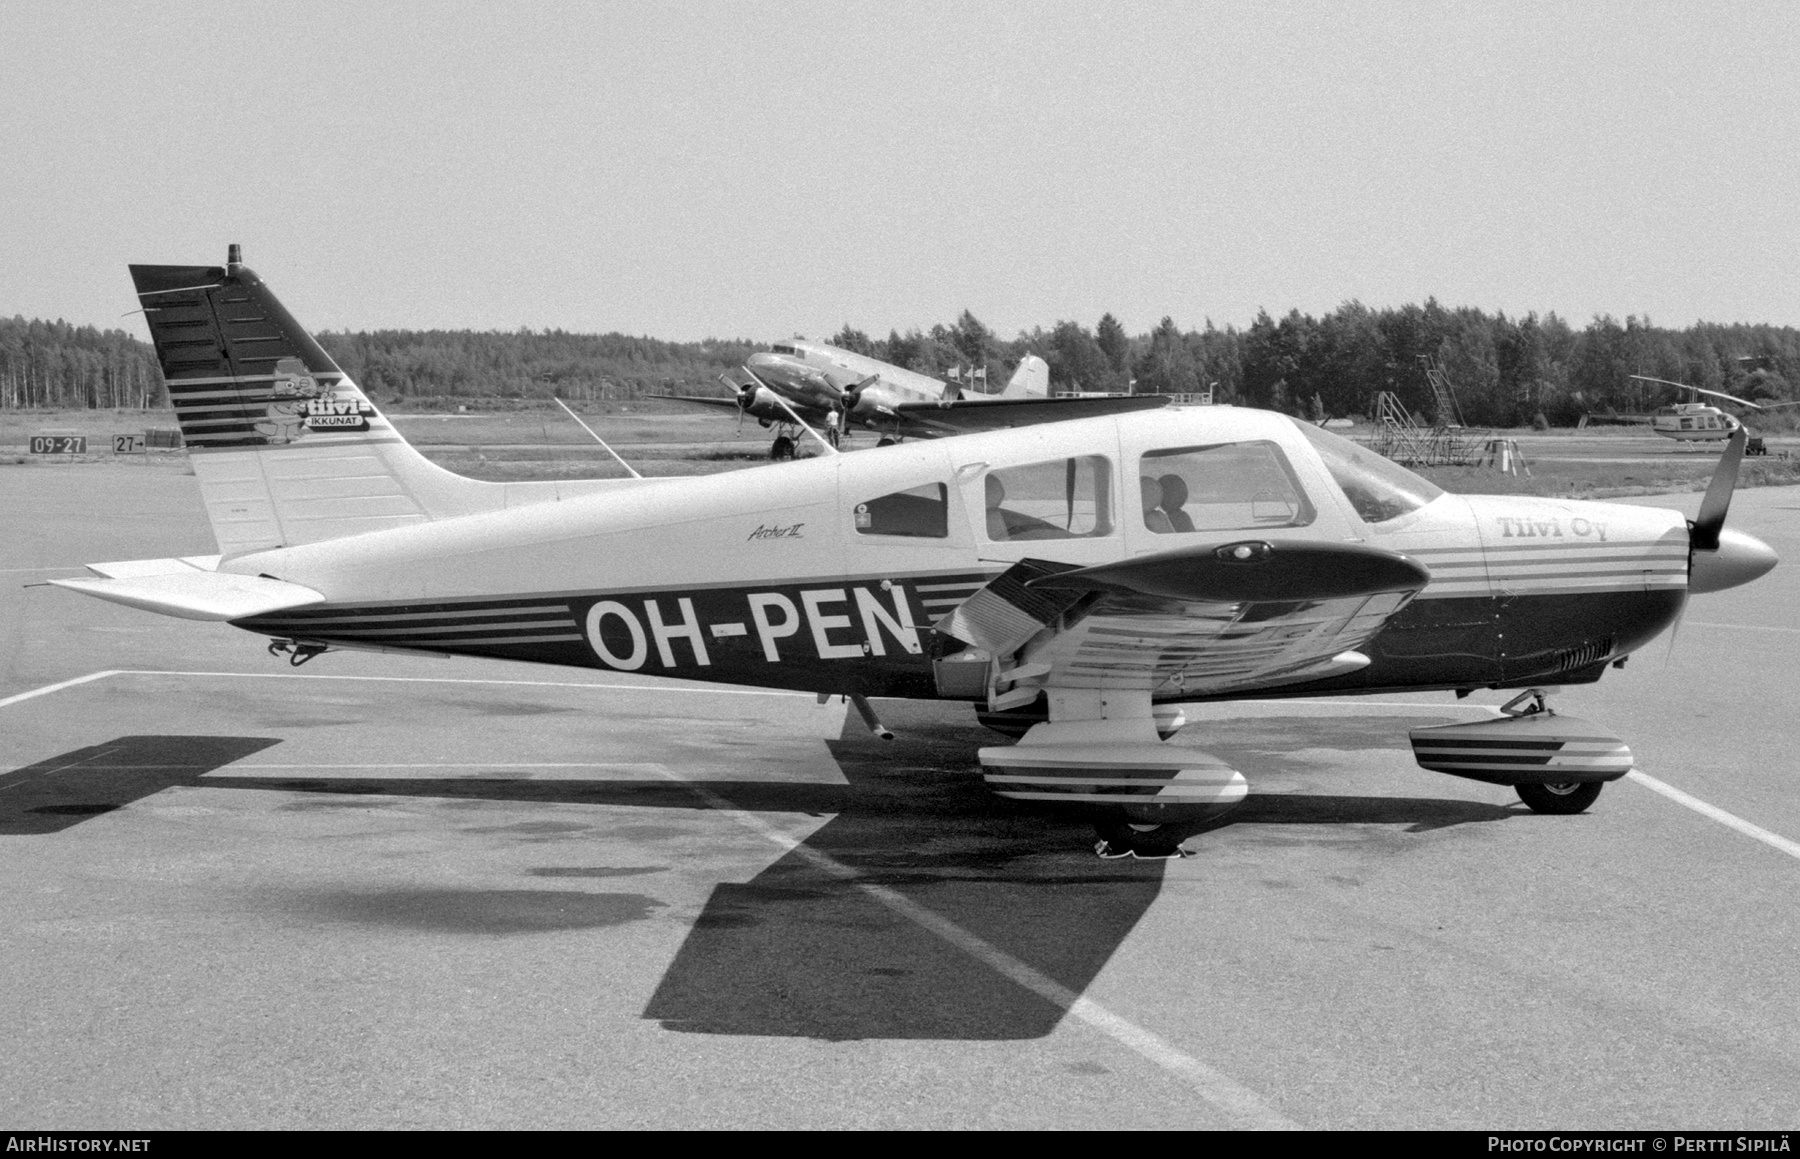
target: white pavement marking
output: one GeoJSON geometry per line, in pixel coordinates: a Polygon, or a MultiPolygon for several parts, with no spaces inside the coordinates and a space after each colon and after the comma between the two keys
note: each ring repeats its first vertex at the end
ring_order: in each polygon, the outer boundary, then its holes
{"type": "Polygon", "coordinates": [[[657,685],[653,686],[599,683],[491,679],[345,675],[302,673],[257,673],[213,671],[140,670],[116,670],[102,675],[251,678],[485,685],[519,686],[624,691],[645,691],[669,693],[705,693],[723,695],[793,697],[811,698],[816,694],[775,689],[746,689],[726,687],[696,687],[681,685],[657,685]]]}
{"type": "Polygon", "coordinates": [[[67,570],[79,571],[86,569],[81,565],[55,565],[42,567],[8,568],[0,568],[0,574],[25,573],[67,570]]]}
{"type": "Polygon", "coordinates": [[[1640,771],[1634,770],[1628,773],[1627,777],[1680,804],[1743,834],[1796,858],[1800,858],[1800,843],[1774,833],[1696,798],[1640,771]]]}
{"type": "Polygon", "coordinates": [[[131,676],[286,679],[519,686],[669,693],[705,693],[719,695],[813,698],[816,694],[777,689],[749,689],[726,687],[697,687],[681,685],[645,685],[466,678],[375,676],[300,673],[258,673],[214,671],[156,670],[105,670],[0,700],[0,707],[76,685],[112,676],[131,676]]]}
{"type": "Polygon", "coordinates": [[[1752,625],[1688,620],[1688,624],[1700,627],[1732,629],[1761,632],[1773,632],[1793,634],[1800,634],[1800,629],[1763,625],[1752,625]]]}
{"type": "Polygon", "coordinates": [[[1473,703],[1444,703],[1432,701],[1379,701],[1345,698],[1265,698],[1259,699],[1186,703],[1182,707],[1205,707],[1209,705],[1281,706],[1286,705],[1309,706],[1323,706],[1346,709],[1363,708],[1398,708],[1435,710],[1448,709],[1487,712],[1498,712],[1498,706],[1473,703]]]}
{"type": "Polygon", "coordinates": [[[659,770],[660,766],[650,762],[550,762],[515,763],[487,762],[449,763],[435,762],[403,764],[398,763],[268,764],[235,764],[230,767],[234,770],[375,769],[643,769],[659,770]]]}
{"type": "Polygon", "coordinates": [[[862,879],[854,870],[826,854],[774,828],[724,798],[663,768],[661,773],[706,801],[714,809],[788,853],[796,853],[818,868],[856,887],[884,906],[1181,1079],[1209,1103],[1247,1127],[1266,1129],[1298,1129],[1300,1125],[1280,1114],[1252,1090],[1176,1048],[1167,1041],[1063,985],[962,927],[891,889],[862,879]]]}
{"type": "MultiPolygon", "coordinates": [[[[37,775],[37,779],[42,779],[68,769],[83,766],[93,767],[91,762],[99,757],[111,755],[121,750],[117,748],[104,750],[93,758],[84,757],[50,769],[40,771],[37,775]]],[[[7,783],[0,787],[0,792],[7,791],[25,782],[24,778],[7,783]]],[[[8,770],[8,776],[20,770],[8,770]]]]}
{"type": "Polygon", "coordinates": [[[122,670],[104,670],[0,699],[0,708],[4,707],[63,689],[120,674],[122,670]]]}

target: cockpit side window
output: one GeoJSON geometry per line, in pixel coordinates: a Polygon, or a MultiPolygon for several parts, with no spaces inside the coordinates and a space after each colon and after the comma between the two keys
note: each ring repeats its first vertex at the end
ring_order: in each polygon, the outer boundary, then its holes
{"type": "Polygon", "coordinates": [[[948,489],[944,483],[932,483],[888,494],[856,504],[853,514],[855,530],[860,535],[893,536],[924,538],[948,538],[948,489]]]}
{"type": "Polygon", "coordinates": [[[1140,459],[1139,486],[1145,527],[1158,534],[1310,525],[1316,514],[1285,456],[1274,442],[1256,441],[1163,449],[1148,452],[1140,459]]]}
{"type": "Polygon", "coordinates": [[[1381,524],[1418,510],[1444,493],[1440,488],[1387,458],[1309,423],[1296,420],[1295,424],[1320,454],[1328,471],[1358,514],[1368,524],[1381,524]]]}
{"type": "Polygon", "coordinates": [[[1109,536],[1114,528],[1110,496],[1111,464],[1104,456],[1081,456],[989,471],[985,479],[985,537],[996,542],[1109,536]]]}

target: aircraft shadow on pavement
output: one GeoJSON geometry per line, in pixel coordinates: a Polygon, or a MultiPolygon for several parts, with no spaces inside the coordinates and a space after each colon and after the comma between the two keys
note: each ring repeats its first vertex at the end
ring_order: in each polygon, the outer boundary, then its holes
{"type": "MultiPolygon", "coordinates": [[[[882,713],[900,739],[881,743],[849,721],[839,739],[827,743],[848,783],[359,777],[287,779],[214,771],[279,742],[255,737],[122,737],[0,776],[0,834],[52,833],[177,784],[304,793],[716,810],[719,798],[746,812],[833,815],[803,845],[852,872],[849,878],[799,851],[781,857],[751,881],[717,885],[647,1005],[643,1016],[681,1032],[827,1039],[1027,1040],[1052,1033],[1064,1010],[977,960],[883,902],[882,894],[920,906],[1075,993],[1083,993],[1158,896],[1164,863],[1096,859],[1092,832],[1084,818],[996,798],[973,772],[973,751],[993,737],[971,722],[958,723],[945,707],[889,702],[882,713]]],[[[1414,831],[1511,818],[1518,810],[1466,801],[1297,794],[1255,795],[1214,829],[1237,824],[1404,824],[1414,831]]],[[[1293,734],[1257,726],[1218,739],[1259,760],[1293,734]]],[[[1334,733],[1336,749],[1393,748],[1396,725],[1334,733]]]]}
{"type": "MultiPolygon", "coordinates": [[[[1065,812],[1032,808],[992,796],[971,770],[972,749],[994,738],[974,724],[958,727],[922,714],[912,729],[905,708],[893,703],[882,714],[901,739],[884,745],[850,722],[831,749],[850,785],[845,808],[805,844],[856,872],[859,881],[891,891],[949,921],[1077,994],[1084,992],[1156,898],[1164,878],[1163,862],[1099,861],[1090,851],[1094,836],[1086,822],[1065,812]]],[[[705,1033],[847,1039],[1025,1039],[1050,1034],[1065,1012],[902,916],[858,884],[827,872],[802,853],[790,853],[749,883],[718,885],[644,1013],[670,1030],[705,1033]]],[[[1283,795],[1251,800],[1223,821],[1267,824],[1400,823],[1414,831],[1514,816],[1513,810],[1471,802],[1375,797],[1283,795]]],[[[1341,748],[1394,748],[1394,725],[1336,738],[1341,748]]]]}
{"type": "Polygon", "coordinates": [[[973,749],[993,738],[971,722],[947,726],[941,714],[890,704],[882,712],[899,739],[878,742],[852,721],[829,747],[849,784],[845,809],[806,839],[806,847],[855,873],[852,881],[799,851],[783,856],[750,882],[717,885],[643,1014],[682,1032],[827,1039],[1023,1039],[1049,1035],[1065,1011],[998,973],[883,902],[881,894],[918,905],[1078,994],[1087,988],[1161,890],[1164,866],[1157,862],[1103,862],[1092,855],[1092,830],[1082,818],[1007,802],[990,794],[972,768],[973,749]]]}
{"type": "Polygon", "coordinates": [[[204,775],[281,742],[277,738],[145,735],[120,737],[101,744],[79,749],[0,775],[0,836],[48,834],[58,832],[174,786],[197,785],[204,775]]]}

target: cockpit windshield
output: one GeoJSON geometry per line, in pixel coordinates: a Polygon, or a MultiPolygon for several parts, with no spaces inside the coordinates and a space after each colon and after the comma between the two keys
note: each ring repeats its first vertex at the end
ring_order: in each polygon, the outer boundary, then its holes
{"type": "Polygon", "coordinates": [[[1295,424],[1319,452],[1330,474],[1361,518],[1369,524],[1385,523],[1417,510],[1443,494],[1442,489],[1396,463],[1353,442],[1310,423],[1296,420],[1295,424]]]}

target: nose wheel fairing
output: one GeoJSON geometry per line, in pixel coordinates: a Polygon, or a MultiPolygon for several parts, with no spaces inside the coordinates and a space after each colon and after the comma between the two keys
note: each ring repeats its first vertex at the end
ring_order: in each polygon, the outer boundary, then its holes
{"type": "Polygon", "coordinates": [[[1628,745],[1612,731],[1579,718],[1558,714],[1547,707],[1543,690],[1531,688],[1502,708],[1504,716],[1475,722],[1417,728],[1409,733],[1416,760],[1424,768],[1482,782],[1515,786],[1528,805],[1540,812],[1579,812],[1597,796],[1598,789],[1583,789],[1622,777],[1634,767],[1634,757],[1628,745]]]}
{"type": "Polygon", "coordinates": [[[1244,801],[1249,787],[1243,775],[1212,754],[1159,740],[1149,717],[1046,723],[1034,725],[1017,745],[984,747],[978,752],[985,782],[999,795],[1012,799],[1100,807],[1140,824],[1201,820],[1220,815],[1244,801]]]}

